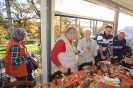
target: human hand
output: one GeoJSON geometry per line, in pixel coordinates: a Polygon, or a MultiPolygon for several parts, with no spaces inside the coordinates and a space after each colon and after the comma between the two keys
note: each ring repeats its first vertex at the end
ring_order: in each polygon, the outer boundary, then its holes
{"type": "Polygon", "coordinates": [[[26,56],[29,57],[31,56],[29,52],[26,52],[26,56]]]}
{"type": "Polygon", "coordinates": [[[104,55],[100,57],[103,59],[104,61],[106,58],[104,55]]]}
{"type": "Polygon", "coordinates": [[[107,61],[111,61],[112,58],[108,58],[107,61]]]}
{"type": "Polygon", "coordinates": [[[90,49],[89,51],[86,47],[84,50],[84,52],[89,53],[90,51],[90,49]]]}
{"type": "Polygon", "coordinates": [[[90,53],[91,50],[91,46],[87,46],[86,48],[87,48],[90,53]]]}
{"type": "Polygon", "coordinates": [[[93,58],[96,56],[93,52],[92,55],[93,58]]]}
{"type": "Polygon", "coordinates": [[[133,60],[129,58],[126,57],[125,59],[125,63],[132,64],[133,64],[133,60]]]}
{"type": "Polygon", "coordinates": [[[110,58],[113,58],[115,56],[111,55],[110,58]]]}
{"type": "Polygon", "coordinates": [[[68,68],[65,67],[61,65],[61,66],[58,67],[59,70],[63,73],[67,73],[68,72],[68,68]]]}
{"type": "Polygon", "coordinates": [[[79,55],[80,53],[79,49],[78,51],[77,49],[75,52],[76,55],[79,55]]]}
{"type": "Polygon", "coordinates": [[[130,58],[133,59],[133,56],[130,58]]]}

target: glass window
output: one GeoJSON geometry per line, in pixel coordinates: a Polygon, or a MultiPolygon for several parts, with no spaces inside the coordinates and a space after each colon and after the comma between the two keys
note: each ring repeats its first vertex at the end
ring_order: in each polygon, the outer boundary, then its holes
{"type": "Polygon", "coordinates": [[[55,11],[59,11],[63,12],[68,13],[79,15],[91,17],[98,18],[106,20],[113,21],[114,19],[114,11],[104,7],[94,4],[91,3],[83,0],[55,0],[55,11]]]}
{"type": "Polygon", "coordinates": [[[133,17],[130,16],[122,13],[120,13],[119,16],[118,27],[118,31],[117,32],[118,34],[121,30],[122,31],[126,32],[126,38],[125,36],[126,41],[126,45],[130,46],[132,49],[133,51],[133,17]]]}

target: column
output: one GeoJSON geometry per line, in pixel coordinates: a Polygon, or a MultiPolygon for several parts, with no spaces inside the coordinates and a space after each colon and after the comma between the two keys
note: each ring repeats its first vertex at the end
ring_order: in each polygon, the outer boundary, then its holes
{"type": "Polygon", "coordinates": [[[53,67],[52,67],[53,65],[51,63],[50,55],[52,44],[54,44],[54,0],[41,0],[41,36],[42,50],[41,54],[42,62],[42,69],[43,79],[43,83],[47,83],[48,81],[48,75],[52,73],[50,72],[53,71],[53,67]]]}

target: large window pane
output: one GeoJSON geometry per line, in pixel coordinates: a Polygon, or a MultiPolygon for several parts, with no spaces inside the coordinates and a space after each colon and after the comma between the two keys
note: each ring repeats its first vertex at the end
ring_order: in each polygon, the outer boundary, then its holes
{"type": "Polygon", "coordinates": [[[95,4],[90,3],[83,0],[55,0],[55,11],[59,11],[63,12],[68,13],[79,15],[91,17],[99,18],[101,19],[113,21],[114,19],[114,11],[101,6],[99,6],[95,4]]]}
{"type": "Polygon", "coordinates": [[[133,17],[131,17],[131,16],[120,13],[119,15],[118,28],[118,32],[116,33],[119,33],[121,31],[125,31],[127,34],[125,38],[126,38],[127,45],[131,47],[133,52],[133,17]]]}

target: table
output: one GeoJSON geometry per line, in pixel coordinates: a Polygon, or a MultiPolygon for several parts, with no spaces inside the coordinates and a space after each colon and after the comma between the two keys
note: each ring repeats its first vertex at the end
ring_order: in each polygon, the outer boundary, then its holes
{"type": "MultiPolygon", "coordinates": [[[[96,81],[96,85],[97,83],[99,86],[99,88],[125,88],[122,86],[125,86],[126,84],[127,88],[129,88],[129,86],[133,85],[133,79],[132,79],[130,74],[124,74],[129,78],[125,79],[127,78],[122,78],[122,82],[119,83],[119,87],[117,86],[113,86],[107,85],[104,83],[100,82],[95,78],[94,77],[96,76],[90,76],[88,77],[96,81]]],[[[81,87],[76,87],[79,88],[83,88],[82,85],[81,81],[82,83],[83,81],[81,78],[81,74],[82,74],[91,69],[95,69],[96,66],[91,66],[91,67],[80,71],[75,73],[68,76],[66,76],[67,81],[63,84],[65,84],[65,86],[68,86],[75,83],[76,81],[77,80],[80,86],[81,87]]],[[[63,87],[62,84],[61,79],[58,79],[57,82],[58,82],[58,86],[60,86],[60,88],[71,88],[73,87],[63,87]]],[[[55,88],[55,84],[53,82],[49,83],[50,85],[50,87],[48,88],[55,88]]],[[[44,86],[47,84],[43,84],[40,86],[44,86]]],[[[97,73],[100,74],[102,73],[97,73]]],[[[90,88],[89,86],[88,88],[90,88]]]]}

